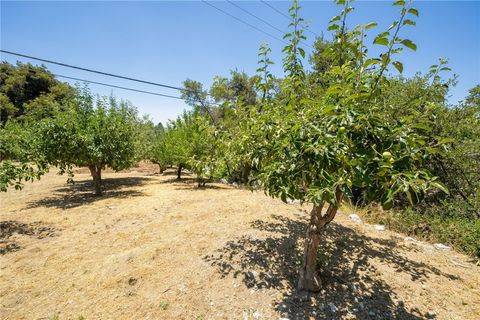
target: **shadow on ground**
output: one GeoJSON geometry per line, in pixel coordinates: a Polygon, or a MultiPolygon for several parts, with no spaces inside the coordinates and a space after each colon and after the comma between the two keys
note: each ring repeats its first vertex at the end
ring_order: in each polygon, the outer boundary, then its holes
{"type": "Polygon", "coordinates": [[[94,187],[93,182],[88,180],[78,181],[72,184],[55,189],[53,196],[27,203],[27,208],[46,207],[54,207],[64,209],[72,208],[92,203],[101,200],[112,198],[121,198],[141,196],[146,195],[143,193],[129,188],[143,185],[150,181],[154,181],[154,179],[146,177],[121,177],[119,178],[107,178],[102,180],[103,192],[103,196],[96,196],[94,193],[94,187]]]}
{"type": "Polygon", "coordinates": [[[393,267],[400,273],[407,273],[413,281],[423,281],[433,274],[452,279],[456,278],[433,267],[407,258],[398,252],[398,245],[392,240],[384,240],[370,237],[356,233],[353,229],[334,223],[330,224],[325,231],[318,260],[324,289],[318,294],[299,293],[295,291],[296,283],[301,260],[306,223],[304,219],[293,220],[282,216],[274,215],[274,222],[254,221],[251,227],[268,232],[267,236],[261,239],[243,236],[236,240],[227,242],[225,246],[213,254],[203,258],[218,269],[222,277],[232,276],[242,280],[246,287],[254,289],[271,288],[284,292],[284,296],[275,302],[275,308],[282,317],[293,319],[344,319],[348,316],[360,319],[428,319],[429,315],[423,314],[418,310],[407,310],[403,303],[396,295],[392,287],[380,278],[379,271],[372,260],[377,259],[393,267]]]}
{"type": "Polygon", "coordinates": [[[190,178],[190,177],[178,179],[175,176],[174,178],[170,178],[165,180],[162,180],[158,183],[163,184],[170,184],[177,185],[192,184],[196,182],[196,179],[194,178],[190,178]]]}
{"type": "Polygon", "coordinates": [[[40,223],[32,223],[28,224],[15,221],[0,221],[0,255],[20,250],[22,248],[16,242],[9,239],[12,235],[16,234],[20,234],[24,235],[33,236],[39,239],[42,239],[46,237],[51,237],[56,235],[56,231],[53,227],[45,226],[40,225],[40,223]]]}
{"type": "Polygon", "coordinates": [[[226,190],[230,190],[231,188],[217,184],[211,184],[215,182],[208,182],[203,186],[198,186],[198,180],[195,178],[186,177],[188,178],[180,178],[182,179],[172,178],[160,181],[161,184],[171,184],[175,190],[184,190],[199,191],[211,189],[218,190],[216,189],[226,190]]]}
{"type": "MultiPolygon", "coordinates": [[[[164,176],[177,176],[177,171],[176,169],[172,170],[173,169],[168,169],[161,174],[164,176]]],[[[192,175],[192,173],[186,171],[182,171],[181,176],[182,177],[186,176],[188,177],[192,175]]]]}
{"type": "Polygon", "coordinates": [[[174,189],[177,190],[189,190],[194,191],[213,190],[231,190],[231,188],[226,187],[219,185],[215,185],[207,183],[206,185],[198,186],[198,184],[195,180],[195,182],[187,184],[179,185],[174,189]]]}

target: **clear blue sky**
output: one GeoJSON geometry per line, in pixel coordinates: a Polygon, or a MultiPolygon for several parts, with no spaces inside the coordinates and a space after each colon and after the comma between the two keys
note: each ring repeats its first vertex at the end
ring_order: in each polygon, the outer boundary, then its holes
{"type": "MultiPolygon", "coordinates": [[[[258,48],[263,41],[269,41],[273,50],[273,59],[277,63],[273,68],[274,74],[281,75],[281,49],[283,44],[237,21],[198,1],[95,2],[81,1],[45,2],[1,1],[1,45],[3,49],[109,72],[177,86],[181,86],[182,80],[189,78],[200,81],[209,87],[215,75],[227,76],[232,68],[251,74],[255,73],[258,48]]],[[[469,89],[480,82],[480,2],[446,1],[420,1],[413,5],[421,11],[415,27],[404,31],[403,35],[418,43],[418,52],[407,52],[401,56],[407,76],[419,71],[424,72],[441,57],[449,58],[452,71],[459,76],[457,87],[451,90],[450,102],[454,103],[464,98],[469,89]]],[[[135,104],[141,113],[150,115],[156,122],[174,118],[188,107],[181,101],[91,85],[93,92],[101,94],[112,94],[129,100],[135,104]]],[[[356,9],[351,16],[350,25],[375,21],[380,25],[372,30],[379,32],[387,27],[398,14],[398,9],[386,1],[357,1],[354,5],[356,9]]],[[[301,1],[301,15],[309,22],[311,30],[319,34],[326,31],[328,20],[340,11],[331,1],[301,1]]],[[[130,82],[51,65],[46,66],[54,73],[135,88],[177,95],[175,91],[130,82]]],[[[259,1],[240,1],[236,3],[283,30],[289,24],[286,19],[259,1]]],[[[226,2],[212,2],[217,6],[246,21],[281,38],[280,33],[226,2]]],[[[287,12],[290,2],[269,2],[283,12],[287,12]]],[[[2,53],[1,59],[14,63],[16,58],[2,53]]],[[[314,42],[311,36],[307,42],[314,42]]]]}

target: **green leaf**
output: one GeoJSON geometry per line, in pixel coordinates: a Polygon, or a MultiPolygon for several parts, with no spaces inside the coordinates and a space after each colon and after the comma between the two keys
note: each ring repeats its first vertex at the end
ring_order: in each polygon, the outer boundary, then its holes
{"type": "Polygon", "coordinates": [[[341,27],[340,26],[336,24],[334,24],[330,25],[327,29],[328,31],[337,30],[341,27]]]}
{"type": "Polygon", "coordinates": [[[431,128],[425,125],[420,123],[417,123],[412,125],[412,128],[417,129],[428,131],[432,130],[431,129],[431,128]]]}
{"type": "Polygon", "coordinates": [[[436,188],[440,190],[446,194],[448,195],[449,193],[449,191],[446,186],[439,182],[435,181],[436,182],[432,182],[431,185],[436,188]]]}
{"type": "Polygon", "coordinates": [[[390,30],[394,28],[398,25],[399,22],[398,21],[394,21],[389,27],[388,30],[390,30]]]}
{"type": "Polygon", "coordinates": [[[378,24],[374,22],[370,22],[372,23],[369,23],[365,25],[365,29],[367,30],[371,28],[376,27],[378,24]]]}
{"type": "Polygon", "coordinates": [[[322,110],[322,114],[324,115],[328,114],[332,111],[334,110],[334,106],[333,105],[329,105],[325,107],[322,110]]]}
{"type": "Polygon", "coordinates": [[[376,38],[381,38],[386,37],[390,35],[390,32],[388,31],[384,31],[386,32],[383,32],[377,35],[376,38]]]}
{"type": "Polygon", "coordinates": [[[298,50],[300,54],[302,57],[303,58],[305,58],[305,52],[303,48],[298,48],[298,50]]]}
{"type": "Polygon", "coordinates": [[[410,13],[418,17],[419,15],[419,14],[418,10],[414,8],[411,8],[407,11],[410,13]]]}
{"type": "Polygon", "coordinates": [[[342,18],[338,15],[336,16],[335,16],[331,19],[330,19],[329,23],[336,22],[334,21],[338,21],[342,18]]]}
{"type": "Polygon", "coordinates": [[[400,72],[398,73],[402,73],[403,71],[403,65],[402,63],[398,61],[395,61],[391,64],[393,64],[395,68],[400,72]]]}
{"type": "Polygon", "coordinates": [[[404,20],[403,25],[411,25],[415,26],[416,24],[416,22],[409,19],[405,19],[407,20],[404,20]]]}
{"type": "Polygon", "coordinates": [[[399,48],[392,49],[391,52],[393,54],[398,54],[402,52],[403,52],[403,48],[401,47],[397,47],[399,48]]]}
{"type": "Polygon", "coordinates": [[[371,65],[380,63],[382,61],[378,58],[369,58],[371,59],[367,59],[364,64],[364,67],[367,67],[371,65]]]}
{"type": "Polygon", "coordinates": [[[377,38],[379,37],[375,38],[373,43],[376,44],[383,45],[387,46],[389,42],[387,38],[377,38]]]}
{"type": "Polygon", "coordinates": [[[406,47],[414,51],[416,51],[417,47],[415,43],[414,44],[411,40],[407,39],[405,39],[400,42],[406,47]]]}
{"type": "Polygon", "coordinates": [[[392,4],[395,6],[404,6],[405,4],[405,0],[399,0],[397,1],[396,1],[392,4]]]}
{"type": "Polygon", "coordinates": [[[414,201],[412,195],[412,194],[408,188],[405,192],[406,195],[408,200],[409,200],[409,202],[412,206],[414,205],[414,201]]]}
{"type": "Polygon", "coordinates": [[[437,143],[442,144],[446,144],[451,143],[456,141],[456,139],[452,138],[445,138],[443,139],[442,139],[437,143]]]}

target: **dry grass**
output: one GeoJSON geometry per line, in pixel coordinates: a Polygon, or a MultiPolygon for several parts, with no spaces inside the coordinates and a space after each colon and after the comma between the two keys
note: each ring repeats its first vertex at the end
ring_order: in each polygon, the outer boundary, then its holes
{"type": "Polygon", "coordinates": [[[0,255],[0,319],[157,319],[315,319],[478,319],[480,315],[480,268],[459,253],[437,251],[428,246],[405,242],[401,235],[388,231],[379,232],[368,225],[354,223],[348,219],[348,212],[339,215],[326,231],[320,261],[325,288],[321,293],[313,295],[296,295],[294,288],[308,208],[286,204],[266,197],[260,192],[253,193],[221,184],[210,184],[199,190],[190,178],[178,182],[170,170],[164,175],[153,175],[155,167],[144,167],[129,172],[104,174],[108,191],[102,198],[91,195],[90,177],[83,171],[78,171],[75,186],[66,186],[64,177],[51,174],[19,191],[10,191],[0,196],[1,208],[0,221],[9,221],[2,230],[4,254],[0,255]],[[336,312],[332,313],[329,303],[335,304],[336,312]]]}

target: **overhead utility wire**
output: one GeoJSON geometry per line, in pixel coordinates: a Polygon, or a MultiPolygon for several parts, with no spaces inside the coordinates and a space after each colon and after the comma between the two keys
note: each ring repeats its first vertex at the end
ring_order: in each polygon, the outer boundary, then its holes
{"type": "MultiPolygon", "coordinates": [[[[121,89],[131,91],[142,93],[159,96],[176,99],[186,101],[187,99],[181,97],[163,94],[154,92],[141,90],[127,87],[120,86],[99,82],[83,79],[67,76],[55,74],[52,74],[56,77],[64,78],[79,81],[95,84],[109,87],[121,89]]],[[[211,106],[221,106],[217,103],[210,103],[211,106]]]]}
{"type": "Polygon", "coordinates": [[[164,84],[147,81],[143,80],[115,74],[105,72],[86,68],[72,65],[55,61],[40,58],[15,52],[0,49],[0,53],[1,52],[8,54],[26,58],[43,62],[57,65],[71,68],[84,71],[113,77],[131,81],[157,86],[182,91],[190,91],[190,90],[183,88],[164,84]]]}
{"type": "Polygon", "coordinates": [[[201,1],[210,6],[226,15],[227,15],[236,20],[260,32],[269,36],[270,37],[275,39],[285,44],[287,44],[287,42],[253,25],[231,14],[204,0],[201,1]]]}
{"type": "MultiPolygon", "coordinates": [[[[276,27],[265,20],[259,17],[245,9],[236,4],[229,0],[226,0],[227,2],[241,10],[248,14],[252,16],[273,28],[282,33],[284,33],[286,32],[276,27]]],[[[300,42],[303,43],[303,44],[313,49],[314,49],[312,46],[307,43],[303,41],[300,42]]]]}
{"type": "Polygon", "coordinates": [[[249,15],[266,24],[272,28],[282,33],[286,33],[282,30],[271,24],[267,21],[261,18],[245,9],[241,7],[233,2],[229,0],[226,0],[226,2],[227,2],[241,10],[249,15]]]}
{"type": "MultiPolygon", "coordinates": [[[[45,59],[35,57],[27,55],[0,49],[0,52],[31,59],[62,66],[90,72],[128,80],[143,83],[179,90],[180,92],[189,91],[195,92],[194,90],[156,83],[142,80],[109,73],[104,72],[71,65],[63,63],[45,59]]],[[[188,100],[183,98],[179,97],[145,91],[141,90],[118,86],[97,82],[70,77],[58,75],[58,76],[66,78],[70,78],[74,80],[88,82],[127,90],[141,92],[161,96],[183,100],[188,100]]],[[[213,96],[209,93],[205,92],[206,95],[213,96]]]]}
{"type": "Polygon", "coordinates": [[[181,97],[163,94],[147,91],[136,89],[120,86],[99,82],[83,79],[72,77],[61,75],[55,74],[53,75],[57,77],[64,78],[79,81],[95,84],[105,86],[121,89],[131,91],[148,94],[165,97],[170,98],[171,98],[182,100],[186,100],[182,98],[181,97]]]}
{"type": "MultiPolygon", "coordinates": [[[[282,12],[273,6],[271,5],[266,1],[261,0],[259,1],[265,4],[265,5],[269,7],[273,10],[277,12],[279,14],[283,16],[290,21],[292,20],[292,18],[282,12]]],[[[322,37],[316,33],[315,32],[310,30],[309,28],[304,25],[302,26],[309,32],[317,36],[318,37],[322,37]]]]}
{"type": "MultiPolygon", "coordinates": [[[[187,99],[181,97],[163,94],[154,92],[141,90],[132,88],[114,85],[105,83],[99,82],[83,79],[67,76],[56,74],[52,74],[56,77],[64,78],[79,81],[95,84],[109,87],[121,89],[136,92],[148,94],[153,95],[170,98],[186,101],[187,99]]],[[[220,106],[216,103],[212,103],[211,106],[220,106]]]]}
{"type": "Polygon", "coordinates": [[[276,8],[268,3],[269,2],[261,0],[259,1],[265,4],[265,5],[269,7],[273,10],[277,12],[279,14],[285,17],[286,19],[291,20],[292,20],[292,18],[285,14],[281,11],[276,8]]]}

